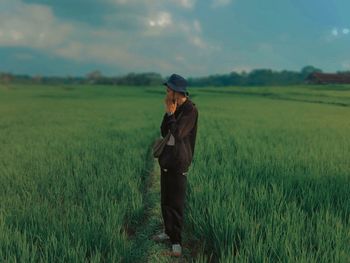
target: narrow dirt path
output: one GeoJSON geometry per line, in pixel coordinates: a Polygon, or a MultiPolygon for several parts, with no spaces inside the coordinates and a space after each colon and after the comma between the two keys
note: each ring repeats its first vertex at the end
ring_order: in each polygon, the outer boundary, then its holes
{"type": "Polygon", "coordinates": [[[191,262],[190,252],[187,248],[183,248],[183,256],[179,258],[171,257],[165,254],[171,249],[171,242],[163,243],[158,243],[152,240],[152,236],[162,231],[163,229],[163,224],[160,205],[160,171],[158,163],[156,159],[153,159],[153,166],[148,176],[144,180],[144,190],[143,194],[145,209],[145,213],[142,222],[138,222],[138,224],[134,226],[132,235],[130,237],[133,243],[132,250],[135,260],[134,262],[147,262],[151,263],[160,262],[191,262]]]}

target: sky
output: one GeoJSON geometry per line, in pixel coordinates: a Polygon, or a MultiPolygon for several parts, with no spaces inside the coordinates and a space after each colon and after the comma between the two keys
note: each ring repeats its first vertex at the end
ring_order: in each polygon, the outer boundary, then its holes
{"type": "Polygon", "coordinates": [[[255,69],[268,68],[275,70],[299,70],[309,64],[329,72],[350,70],[350,1],[344,0],[175,0],[0,0],[0,72],[10,72],[15,74],[75,76],[83,76],[94,70],[100,70],[105,76],[118,76],[133,72],[157,72],[165,76],[175,73],[190,77],[246,71],[255,69]]]}

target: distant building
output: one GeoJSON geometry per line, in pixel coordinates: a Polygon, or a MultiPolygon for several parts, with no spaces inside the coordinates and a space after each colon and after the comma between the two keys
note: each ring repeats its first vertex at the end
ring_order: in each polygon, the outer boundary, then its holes
{"type": "Polygon", "coordinates": [[[310,74],[309,74],[307,78],[306,77],[306,82],[312,84],[350,84],[350,73],[326,73],[314,72],[310,74]]]}

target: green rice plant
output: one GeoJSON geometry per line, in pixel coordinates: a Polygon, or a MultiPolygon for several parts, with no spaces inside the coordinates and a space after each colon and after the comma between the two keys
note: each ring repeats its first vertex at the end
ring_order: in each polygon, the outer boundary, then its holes
{"type": "Polygon", "coordinates": [[[147,101],[139,95],[140,89],[85,87],[74,87],[67,89],[60,87],[28,87],[16,86],[12,89],[0,89],[0,114],[1,118],[0,137],[0,213],[0,262],[133,262],[132,239],[128,231],[141,220],[144,213],[144,180],[151,170],[150,145],[156,134],[155,121],[149,117],[155,114],[152,97],[147,101]]]}
{"type": "MultiPolygon", "coordinates": [[[[194,158],[188,177],[188,191],[186,207],[185,232],[187,238],[201,242],[195,262],[348,262],[350,257],[350,196],[349,187],[350,125],[347,120],[350,112],[348,86],[332,87],[301,86],[295,87],[214,88],[192,89],[191,95],[199,110],[198,134],[194,158]]],[[[149,198],[147,191],[147,182],[154,161],[150,154],[150,146],[159,133],[159,128],[164,109],[162,103],[165,92],[159,87],[55,86],[14,86],[0,88],[0,261],[11,262],[140,262],[148,258],[162,258],[146,256],[156,250],[146,236],[133,237],[136,228],[144,227],[143,235],[152,231],[145,220],[145,202],[156,202],[154,194],[149,198]]],[[[150,222],[159,222],[155,217],[150,222]]]]}
{"type": "Polygon", "coordinates": [[[193,166],[188,176],[189,182],[187,216],[187,230],[205,245],[208,259],[213,253],[212,262],[348,262],[350,257],[350,201],[349,182],[350,167],[347,163],[350,155],[349,124],[346,120],[350,114],[350,108],[330,105],[290,101],[277,101],[273,99],[236,95],[215,96],[203,93],[197,96],[197,102],[200,106],[201,118],[199,122],[197,145],[193,166]]]}

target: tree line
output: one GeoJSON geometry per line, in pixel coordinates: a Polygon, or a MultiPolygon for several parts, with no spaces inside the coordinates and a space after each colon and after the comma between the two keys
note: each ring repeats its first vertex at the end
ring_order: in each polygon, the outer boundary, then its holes
{"type": "MultiPolygon", "coordinates": [[[[299,71],[287,71],[289,70],[276,71],[269,69],[256,69],[249,72],[233,72],[226,74],[219,74],[200,77],[188,77],[189,86],[258,86],[289,85],[296,85],[305,83],[305,79],[313,72],[322,72],[322,70],[313,66],[305,66],[299,71]]],[[[144,86],[148,86],[161,85],[168,76],[164,78],[159,74],[154,72],[146,73],[131,73],[121,76],[109,77],[111,76],[104,76],[100,71],[95,70],[82,77],[64,76],[43,76],[17,75],[9,73],[0,73],[0,83],[7,83],[40,84],[87,84],[110,85],[121,85],[144,86]]]]}

